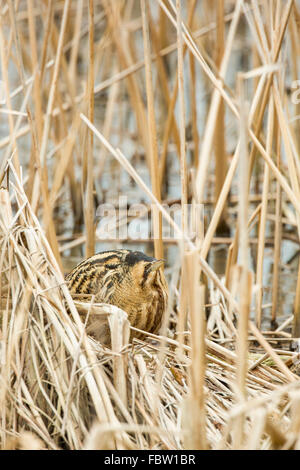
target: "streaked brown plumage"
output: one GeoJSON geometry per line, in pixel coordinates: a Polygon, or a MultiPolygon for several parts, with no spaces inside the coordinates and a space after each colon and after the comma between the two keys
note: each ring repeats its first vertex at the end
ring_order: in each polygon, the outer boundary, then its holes
{"type": "MultiPolygon", "coordinates": [[[[154,334],[159,331],[163,316],[167,308],[168,296],[168,287],[162,269],[163,261],[159,261],[138,251],[132,251],[125,249],[118,249],[99,253],[83,261],[65,277],[71,294],[95,294],[95,302],[102,302],[114,305],[125,311],[132,326],[154,334]]],[[[132,330],[131,338],[144,336],[132,330]]]]}

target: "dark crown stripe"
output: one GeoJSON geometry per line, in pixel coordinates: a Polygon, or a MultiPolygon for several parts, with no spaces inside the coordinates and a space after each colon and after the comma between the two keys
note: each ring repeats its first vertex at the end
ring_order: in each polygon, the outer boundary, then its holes
{"type": "Polygon", "coordinates": [[[126,257],[125,260],[125,261],[128,266],[132,266],[140,262],[141,261],[149,262],[150,263],[156,260],[154,259],[156,258],[150,257],[148,256],[143,253],[139,252],[129,252],[126,257]]]}
{"type": "Polygon", "coordinates": [[[120,259],[120,257],[115,254],[113,254],[101,258],[91,259],[89,264],[93,266],[97,265],[98,264],[104,264],[108,261],[114,259],[117,261],[121,260],[120,259]]]}

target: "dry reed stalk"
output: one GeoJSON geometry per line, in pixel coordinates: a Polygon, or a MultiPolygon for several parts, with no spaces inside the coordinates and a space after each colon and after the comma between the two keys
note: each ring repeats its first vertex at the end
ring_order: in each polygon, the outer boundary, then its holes
{"type": "Polygon", "coordinates": [[[180,168],[181,190],[181,224],[183,233],[185,233],[187,229],[187,204],[188,200],[187,187],[187,173],[186,150],[185,121],[185,107],[184,90],[183,59],[183,48],[182,29],[181,25],[182,21],[181,16],[182,16],[181,9],[181,0],[176,0],[177,20],[177,45],[178,53],[177,57],[178,63],[178,83],[179,105],[179,120],[180,142],[180,168]]]}
{"type": "MultiPolygon", "coordinates": [[[[33,91],[34,95],[34,117],[35,115],[34,127],[36,131],[36,138],[39,146],[40,146],[42,135],[43,113],[41,95],[41,85],[39,68],[38,63],[37,41],[34,17],[33,14],[33,5],[32,0],[28,0],[27,4],[29,33],[30,45],[32,52],[31,62],[32,68],[32,74],[35,78],[34,79],[33,91]]],[[[31,156],[29,166],[29,175],[28,188],[27,193],[29,200],[31,200],[33,191],[33,187],[35,175],[35,163],[36,159],[35,152],[31,150],[31,156]]]]}
{"type": "MultiPolygon", "coordinates": [[[[187,204],[188,200],[187,187],[186,137],[185,134],[185,111],[184,88],[183,65],[183,47],[181,21],[181,0],[176,0],[177,22],[177,77],[179,101],[179,122],[180,144],[180,170],[181,192],[181,229],[184,235],[187,231],[187,215],[187,204]]],[[[177,323],[177,335],[180,345],[178,353],[182,354],[181,346],[184,340],[183,330],[185,330],[187,314],[187,292],[190,287],[186,283],[187,276],[185,272],[185,263],[182,264],[181,284],[180,289],[181,293],[178,316],[177,323]]],[[[183,251],[182,256],[184,256],[185,247],[183,243],[182,249],[183,251]]]]}
{"type": "MultiPolygon", "coordinates": [[[[158,176],[158,162],[157,141],[157,137],[154,108],[154,98],[153,91],[150,52],[150,46],[149,29],[148,25],[149,21],[149,15],[148,11],[149,5],[145,3],[145,0],[141,0],[142,23],[143,27],[143,37],[145,61],[146,85],[148,112],[148,137],[149,147],[150,167],[151,181],[153,193],[158,201],[161,201],[161,193],[158,176]]],[[[154,247],[154,252],[157,259],[163,259],[162,228],[162,221],[161,212],[160,214],[156,207],[153,213],[153,221],[154,247]]]]}
{"type": "MultiPolygon", "coordinates": [[[[183,347],[185,340],[185,333],[187,326],[187,322],[188,294],[190,287],[187,283],[186,265],[182,260],[181,266],[180,289],[180,296],[178,308],[178,312],[176,320],[176,336],[179,343],[179,347],[177,353],[179,357],[183,354],[183,347]]],[[[181,248],[181,257],[183,261],[184,259],[185,250],[182,243],[181,248]]]]}
{"type": "Polygon", "coordinates": [[[229,168],[220,194],[211,220],[208,228],[205,235],[201,248],[201,256],[206,259],[211,242],[212,238],[214,234],[221,216],[232,182],[237,166],[238,162],[240,147],[240,142],[238,142],[234,155],[229,168]]]}
{"type": "MultiPolygon", "coordinates": [[[[87,137],[84,159],[86,159],[87,174],[86,189],[86,208],[85,213],[86,235],[86,257],[89,257],[93,255],[95,251],[95,238],[94,215],[94,196],[93,192],[94,184],[94,163],[93,140],[93,133],[89,132],[87,137]]],[[[89,0],[89,58],[88,81],[87,93],[88,101],[88,115],[91,122],[94,121],[94,0],[89,0]]]]}
{"type": "MultiPolygon", "coordinates": [[[[272,304],[271,321],[271,325],[275,326],[276,322],[278,303],[279,282],[280,276],[280,263],[281,253],[282,231],[282,195],[281,188],[277,180],[276,183],[276,194],[275,217],[274,242],[274,258],[273,271],[272,294],[272,304]]],[[[275,150],[277,157],[277,166],[280,170],[280,133],[279,133],[277,116],[275,114],[274,119],[274,134],[275,150]]]]}
{"type": "MultiPolygon", "coordinates": [[[[43,45],[42,44],[41,61],[41,65],[40,67],[41,71],[41,75],[40,79],[42,84],[47,65],[46,62],[48,49],[50,42],[50,36],[51,30],[53,23],[54,8],[54,4],[53,0],[49,0],[48,4],[47,5],[47,10],[45,15],[43,18],[44,27],[45,31],[43,45]]],[[[52,62],[53,64],[54,66],[54,62],[52,62]]]]}
{"type": "MultiPolygon", "coordinates": [[[[215,130],[215,166],[216,164],[215,173],[216,177],[215,186],[215,199],[217,201],[225,181],[227,169],[227,157],[225,145],[225,110],[223,101],[221,100],[219,107],[215,130]]],[[[216,12],[217,14],[216,45],[216,67],[220,68],[224,52],[225,24],[224,23],[224,0],[218,0],[216,12]]],[[[226,219],[226,213],[224,209],[218,226],[222,234],[222,226],[226,219]]]]}
{"type": "MultiPolygon", "coordinates": [[[[243,402],[247,399],[246,392],[246,383],[248,344],[247,345],[249,316],[251,299],[251,275],[249,271],[248,252],[249,247],[248,238],[248,190],[249,172],[248,147],[248,134],[247,130],[248,116],[248,105],[245,90],[245,82],[243,74],[238,74],[238,87],[240,118],[240,142],[239,165],[239,191],[240,199],[238,211],[239,237],[239,244],[240,256],[239,267],[240,271],[239,292],[239,307],[238,327],[236,343],[237,365],[237,402],[243,402]]],[[[245,430],[243,417],[242,415],[236,424],[234,436],[234,444],[235,448],[240,448],[242,444],[245,430]]]]}
{"type": "Polygon", "coordinates": [[[185,448],[204,450],[207,446],[205,429],[206,425],[205,391],[204,386],[206,364],[205,357],[205,310],[204,306],[205,296],[204,286],[199,286],[200,271],[196,256],[192,250],[185,255],[187,285],[189,286],[188,298],[191,327],[191,365],[189,373],[190,391],[184,403],[184,415],[185,433],[185,448]]]}
{"type": "Polygon", "coordinates": [[[33,91],[34,95],[35,115],[36,129],[37,135],[37,139],[40,144],[42,135],[42,128],[43,116],[41,96],[41,86],[39,69],[38,64],[38,58],[37,43],[36,30],[34,18],[33,13],[33,4],[32,0],[27,0],[28,19],[30,46],[32,53],[32,75],[35,77],[33,91]]]}
{"type": "Polygon", "coordinates": [[[197,120],[197,108],[196,85],[196,79],[195,60],[193,56],[190,51],[189,56],[190,73],[191,81],[191,90],[190,94],[191,108],[192,135],[194,144],[193,155],[193,165],[196,169],[198,167],[199,153],[199,138],[197,120]]]}
{"type": "Polygon", "coordinates": [[[296,338],[297,338],[296,342],[293,346],[299,349],[299,344],[300,332],[300,286],[299,275],[300,267],[298,267],[298,274],[297,281],[295,298],[294,305],[294,314],[293,325],[292,336],[296,338]]]}
{"type": "MultiPolygon", "coordinates": [[[[268,206],[269,178],[269,168],[265,162],[264,171],[263,190],[262,195],[263,199],[260,213],[259,236],[257,256],[256,277],[256,282],[258,285],[258,289],[256,299],[256,323],[259,329],[261,326],[262,310],[263,288],[263,263],[265,239],[266,222],[268,206]]],[[[269,106],[266,149],[268,153],[271,153],[273,140],[274,116],[274,103],[272,97],[269,106]]]]}

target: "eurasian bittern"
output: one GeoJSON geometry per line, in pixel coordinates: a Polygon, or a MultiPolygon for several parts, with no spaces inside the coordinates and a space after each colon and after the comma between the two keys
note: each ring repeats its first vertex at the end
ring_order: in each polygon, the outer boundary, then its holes
{"type": "MultiPolygon", "coordinates": [[[[164,261],[150,257],[141,252],[124,249],[118,249],[99,253],[85,260],[75,267],[66,277],[67,284],[71,294],[81,294],[94,295],[94,302],[113,304],[128,313],[128,320],[133,327],[155,334],[159,331],[168,301],[168,287],[162,269],[164,261]]],[[[132,330],[130,338],[144,336],[132,330]]]]}

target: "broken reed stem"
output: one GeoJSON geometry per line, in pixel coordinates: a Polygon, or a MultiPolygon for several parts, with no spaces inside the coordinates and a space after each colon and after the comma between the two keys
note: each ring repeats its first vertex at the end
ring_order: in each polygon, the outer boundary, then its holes
{"type": "MultiPolygon", "coordinates": [[[[150,169],[152,189],[154,194],[158,201],[161,201],[161,192],[158,175],[158,162],[157,139],[154,108],[154,101],[152,80],[151,61],[150,43],[149,34],[149,26],[148,1],[146,5],[146,0],[141,0],[141,7],[143,31],[143,36],[145,60],[146,85],[148,114],[148,136],[150,159],[150,169]]],[[[153,212],[154,245],[155,258],[162,259],[163,257],[162,230],[162,217],[156,206],[153,212]]]]}
{"type": "MultiPolygon", "coordinates": [[[[94,256],[95,248],[95,238],[94,215],[94,197],[93,190],[94,186],[93,139],[93,132],[88,131],[86,146],[87,155],[85,157],[87,160],[87,173],[86,196],[85,224],[86,226],[86,257],[94,256]]],[[[88,87],[87,91],[88,95],[88,115],[91,122],[94,122],[94,0],[89,0],[89,57],[88,80],[88,87]]]]}

